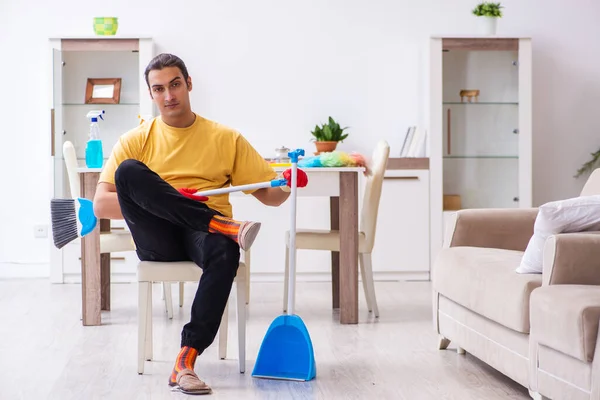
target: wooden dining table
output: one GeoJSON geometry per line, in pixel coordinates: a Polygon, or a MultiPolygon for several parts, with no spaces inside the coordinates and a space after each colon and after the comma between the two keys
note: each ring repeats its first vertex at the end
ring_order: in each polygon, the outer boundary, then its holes
{"type": "MultiPolygon", "coordinates": [[[[358,230],[359,178],[364,171],[363,167],[353,167],[331,168],[324,167],[320,168],[302,168],[308,175],[309,183],[306,187],[298,189],[298,196],[328,197],[330,206],[330,229],[340,231],[340,252],[332,252],[331,262],[332,274],[332,309],[339,309],[339,320],[341,324],[358,324],[358,247],[359,237],[358,230]]],[[[110,310],[110,254],[100,254],[100,232],[110,231],[110,220],[101,219],[95,229],[81,239],[82,309],[83,325],[101,325],[101,310],[110,310]]],[[[93,200],[102,168],[79,167],[77,171],[80,177],[81,187],[81,196],[93,200]]],[[[286,167],[276,167],[276,171],[283,171],[286,167]]]]}

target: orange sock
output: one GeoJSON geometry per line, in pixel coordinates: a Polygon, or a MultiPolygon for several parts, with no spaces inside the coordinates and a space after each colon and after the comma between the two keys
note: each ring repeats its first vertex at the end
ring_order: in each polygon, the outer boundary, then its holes
{"type": "Polygon", "coordinates": [[[177,384],[177,376],[180,371],[184,369],[189,369],[193,371],[195,362],[198,354],[197,350],[193,348],[188,346],[181,347],[181,349],[177,357],[174,368],[171,375],[170,379],[170,383],[172,386],[177,384]]]}
{"type": "Polygon", "coordinates": [[[238,240],[238,235],[241,224],[241,222],[225,217],[218,215],[214,215],[209,224],[209,232],[213,233],[217,232],[226,236],[237,242],[238,240]]]}

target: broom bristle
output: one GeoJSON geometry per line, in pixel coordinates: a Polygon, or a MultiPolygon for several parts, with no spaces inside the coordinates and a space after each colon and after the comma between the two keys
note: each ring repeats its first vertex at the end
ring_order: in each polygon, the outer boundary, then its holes
{"type": "Polygon", "coordinates": [[[54,244],[59,250],[66,245],[79,237],[77,229],[77,219],[74,199],[51,199],[51,211],[52,231],[54,244]]]}

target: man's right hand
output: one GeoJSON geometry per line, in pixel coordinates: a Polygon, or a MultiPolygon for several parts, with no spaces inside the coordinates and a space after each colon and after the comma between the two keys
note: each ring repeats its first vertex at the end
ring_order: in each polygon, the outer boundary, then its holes
{"type": "Polygon", "coordinates": [[[197,189],[185,188],[180,188],[182,189],[178,189],[178,192],[184,196],[193,200],[200,201],[207,201],[209,197],[205,196],[196,196],[193,194],[199,191],[197,189]]]}
{"type": "MultiPolygon", "coordinates": [[[[308,177],[306,173],[301,169],[297,167],[297,188],[301,188],[305,187],[308,183],[308,177]]],[[[283,178],[287,180],[287,187],[291,187],[292,172],[291,168],[287,168],[282,174],[283,178]]]]}

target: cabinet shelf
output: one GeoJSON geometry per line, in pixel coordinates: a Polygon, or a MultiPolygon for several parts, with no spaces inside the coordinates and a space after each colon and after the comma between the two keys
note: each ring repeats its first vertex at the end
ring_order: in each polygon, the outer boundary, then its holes
{"type": "Polygon", "coordinates": [[[519,157],[515,155],[446,155],[442,158],[449,159],[518,159],[519,157]]]}
{"type": "Polygon", "coordinates": [[[516,106],[520,103],[516,102],[462,102],[458,101],[456,102],[443,102],[444,105],[456,105],[473,106],[478,105],[482,106],[487,105],[512,105],[516,106]]]}

